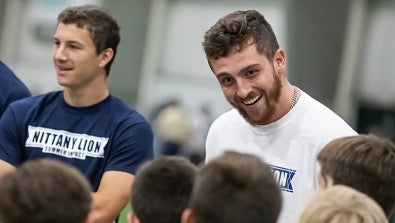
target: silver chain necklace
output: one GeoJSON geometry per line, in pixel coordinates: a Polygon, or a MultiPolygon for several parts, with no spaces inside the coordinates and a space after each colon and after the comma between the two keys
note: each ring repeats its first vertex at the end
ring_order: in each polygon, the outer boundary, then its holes
{"type": "Polygon", "coordinates": [[[298,91],[296,87],[294,87],[293,90],[294,90],[293,93],[292,102],[290,108],[290,110],[295,106],[298,100],[298,91]]]}

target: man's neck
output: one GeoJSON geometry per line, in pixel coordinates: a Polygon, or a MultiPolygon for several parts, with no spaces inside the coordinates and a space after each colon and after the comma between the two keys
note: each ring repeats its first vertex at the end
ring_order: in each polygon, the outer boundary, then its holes
{"type": "Polygon", "coordinates": [[[109,91],[107,87],[104,88],[100,88],[96,89],[91,88],[87,90],[88,89],[80,90],[80,91],[73,89],[69,88],[65,88],[64,91],[64,99],[66,103],[72,106],[77,107],[85,107],[93,105],[98,103],[102,101],[109,96],[109,91]]]}

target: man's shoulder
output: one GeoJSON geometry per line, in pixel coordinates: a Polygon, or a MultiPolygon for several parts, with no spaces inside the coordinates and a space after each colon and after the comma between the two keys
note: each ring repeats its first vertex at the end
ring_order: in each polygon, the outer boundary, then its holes
{"type": "Polygon", "coordinates": [[[48,104],[53,102],[54,101],[55,101],[59,94],[59,92],[48,92],[50,93],[41,94],[29,97],[26,97],[18,100],[12,103],[12,106],[20,107],[24,107],[27,106],[31,108],[33,106],[39,106],[43,104],[48,104]]]}
{"type": "Polygon", "coordinates": [[[239,113],[236,109],[232,109],[232,110],[226,112],[222,114],[211,124],[209,132],[209,136],[220,134],[221,135],[234,134],[238,133],[243,129],[247,129],[251,126],[250,125],[239,113]]]}
{"type": "Polygon", "coordinates": [[[304,93],[305,102],[300,110],[299,114],[295,120],[296,126],[302,125],[304,132],[310,135],[315,138],[316,142],[323,142],[323,144],[335,138],[345,136],[354,135],[358,133],[341,117],[328,107],[315,99],[304,93]]]}
{"type": "Polygon", "coordinates": [[[319,122],[328,124],[330,126],[343,125],[348,126],[348,123],[334,111],[329,107],[310,96],[306,93],[304,93],[303,96],[303,107],[301,110],[303,115],[307,117],[310,121],[315,122],[319,122]]]}
{"type": "Polygon", "coordinates": [[[232,126],[236,125],[247,124],[247,123],[245,120],[235,108],[223,113],[214,120],[211,126],[213,127],[214,126],[220,127],[221,126],[232,126]]]}
{"type": "Polygon", "coordinates": [[[238,122],[242,121],[245,122],[245,121],[238,111],[234,108],[231,108],[233,109],[227,111],[223,113],[219,116],[218,117],[214,122],[227,122],[231,121],[238,122]]]}
{"type": "Polygon", "coordinates": [[[128,120],[134,122],[132,123],[141,122],[148,123],[147,119],[138,111],[129,105],[124,101],[121,99],[117,97],[112,95],[111,98],[111,107],[112,115],[118,117],[123,120],[128,120]]]}

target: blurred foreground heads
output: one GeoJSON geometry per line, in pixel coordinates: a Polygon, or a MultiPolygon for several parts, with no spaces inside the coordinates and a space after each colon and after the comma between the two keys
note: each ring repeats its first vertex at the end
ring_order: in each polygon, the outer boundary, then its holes
{"type": "Polygon", "coordinates": [[[254,156],[235,152],[226,152],[225,154],[208,162],[206,166],[202,166],[197,175],[189,206],[184,212],[182,218],[182,223],[276,223],[279,216],[282,204],[282,199],[280,190],[269,167],[258,158],[254,156]]]}
{"type": "Polygon", "coordinates": [[[4,175],[0,180],[0,223],[86,223],[91,222],[90,214],[92,198],[91,193],[91,187],[89,183],[79,170],[60,161],[47,159],[39,159],[25,162],[14,170],[4,175]]]}
{"type": "Polygon", "coordinates": [[[333,185],[342,184],[353,188],[373,198],[381,207],[388,217],[394,212],[395,206],[395,144],[388,139],[378,137],[371,135],[358,135],[356,136],[344,137],[333,140],[323,148],[317,156],[321,169],[318,177],[321,188],[327,188],[333,185]]]}
{"type": "Polygon", "coordinates": [[[368,196],[352,188],[342,185],[336,185],[324,190],[320,191],[316,193],[305,207],[300,217],[299,223],[384,223],[388,222],[383,211],[375,201],[368,196]]]}
{"type": "Polygon", "coordinates": [[[174,156],[161,156],[144,164],[137,172],[131,191],[132,196],[130,200],[133,212],[128,214],[128,223],[179,223],[183,211],[187,206],[192,190],[195,177],[197,171],[197,167],[184,157],[174,156]]]}

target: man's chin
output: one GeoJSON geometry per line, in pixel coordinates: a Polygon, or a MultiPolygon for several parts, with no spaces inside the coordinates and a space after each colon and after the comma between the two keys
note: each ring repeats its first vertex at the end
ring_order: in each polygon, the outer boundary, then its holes
{"type": "Polygon", "coordinates": [[[244,119],[246,121],[251,125],[254,126],[259,125],[259,121],[257,120],[252,119],[245,111],[237,107],[235,107],[238,111],[239,113],[244,119]]]}
{"type": "Polygon", "coordinates": [[[58,81],[58,85],[63,86],[61,87],[66,87],[66,84],[63,82],[58,81]]]}
{"type": "Polygon", "coordinates": [[[251,118],[251,116],[244,110],[235,103],[232,102],[228,100],[228,102],[233,106],[231,107],[235,108],[244,119],[246,121],[251,125],[253,126],[260,125],[260,120],[258,120],[251,118]]]}
{"type": "Polygon", "coordinates": [[[58,81],[58,85],[65,88],[71,86],[69,83],[62,81],[58,81]]]}
{"type": "MultiPolygon", "coordinates": [[[[238,108],[239,107],[235,107],[235,109],[237,109],[239,113],[244,119],[247,122],[251,125],[254,126],[262,125],[266,125],[274,121],[272,120],[273,116],[273,114],[276,112],[273,110],[268,110],[272,112],[268,113],[271,115],[261,116],[259,116],[259,118],[252,118],[248,113],[243,110],[238,108]]],[[[258,117],[258,115],[256,116],[258,117]]]]}

